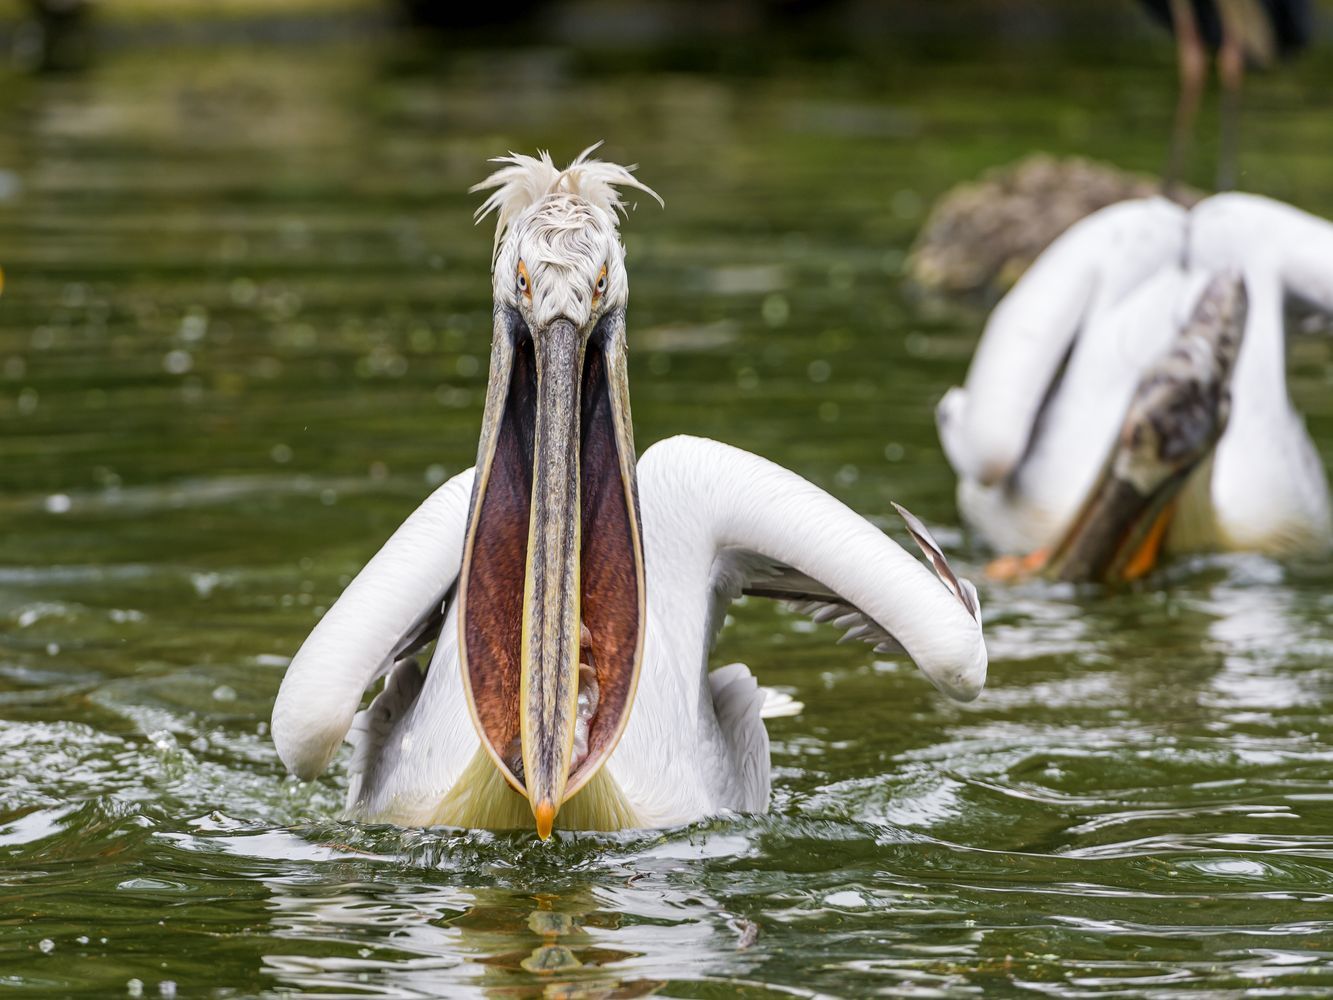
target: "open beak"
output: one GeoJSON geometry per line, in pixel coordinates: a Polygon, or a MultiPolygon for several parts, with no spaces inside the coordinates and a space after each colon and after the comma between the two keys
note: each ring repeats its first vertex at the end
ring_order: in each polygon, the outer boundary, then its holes
{"type": "Polygon", "coordinates": [[[460,650],[465,688],[481,741],[510,785],[529,799],[540,838],[548,838],[559,810],[603,765],[625,729],[638,678],[645,620],[643,558],[627,380],[623,312],[609,313],[585,331],[561,318],[534,332],[513,309],[497,308],[488,389],[459,587],[460,650]]]}
{"type": "Polygon", "coordinates": [[[1210,456],[1226,425],[1230,409],[1230,380],[1245,328],[1248,299],[1240,277],[1224,273],[1209,282],[1171,350],[1145,372],[1135,392],[1115,446],[1087,500],[1042,571],[1049,577],[1071,581],[1113,582],[1141,577],[1154,566],[1181,492],[1190,476],[1210,456]]]}

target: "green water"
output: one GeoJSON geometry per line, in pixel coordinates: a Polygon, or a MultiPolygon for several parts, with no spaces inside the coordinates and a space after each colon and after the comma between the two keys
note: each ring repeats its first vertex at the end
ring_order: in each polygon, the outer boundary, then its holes
{"type": "MultiPolygon", "coordinates": [[[[1143,587],[1115,594],[981,585],[992,665],[988,690],[971,706],[949,704],[915,671],[758,601],[737,609],[716,661],[740,660],[807,703],[802,717],[773,721],[773,811],[647,835],[555,837],[363,828],[337,820],[346,779],[340,763],[312,787],[285,778],[265,726],[286,659],[350,576],[431,487],[473,460],[489,340],[489,228],[469,224],[485,156],[549,144],[561,159],[605,136],[608,156],[637,161],[668,207],[642,203],[624,226],[631,271],[631,383],[639,448],[678,431],[715,436],[788,464],[899,534],[890,498],[924,516],[974,580],[985,557],[956,527],[951,478],[934,439],[931,405],[963,372],[983,313],[914,303],[899,288],[903,254],[932,199],[950,184],[1036,148],[1090,153],[1149,170],[1160,161],[1171,93],[1168,48],[1076,59],[1033,49],[915,62],[905,48],[870,66],[782,63],[765,75],[627,70],[606,76],[555,52],[406,55],[393,40],[311,47],[112,52],[86,76],[5,80],[0,91],[0,518],[0,986],[20,995],[175,996],[733,996],[822,995],[1333,996],[1332,569],[1235,555],[1176,564],[1143,587]]],[[[1243,162],[1247,185],[1333,216],[1325,64],[1313,59],[1253,91],[1243,162]]],[[[1333,464],[1333,341],[1309,337],[1293,345],[1293,393],[1333,464]]]]}

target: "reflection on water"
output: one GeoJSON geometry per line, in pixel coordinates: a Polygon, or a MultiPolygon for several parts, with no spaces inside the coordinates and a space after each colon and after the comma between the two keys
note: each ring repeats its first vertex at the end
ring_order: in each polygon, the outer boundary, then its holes
{"type": "MultiPolygon", "coordinates": [[[[966,996],[1023,991],[1056,995],[1312,995],[1333,990],[1333,745],[1328,734],[1333,569],[1232,555],[1175,563],[1148,585],[1111,593],[1038,583],[982,589],[992,660],[991,687],[972,705],[947,704],[915,672],[755,600],[735,609],[716,662],[741,660],[806,703],[802,717],[773,721],[774,812],[659,833],[555,838],[351,826],[336,819],[346,783],[340,767],[310,787],[287,780],[269,742],[266,718],[288,656],[355,570],[431,487],[473,461],[489,337],[489,233],[472,227],[467,189],[494,153],[549,144],[562,157],[605,135],[610,155],[637,161],[668,207],[641,206],[624,225],[633,282],[631,379],[639,447],[679,431],[720,437],[789,464],[896,532],[890,498],[920,512],[974,580],[985,557],[956,529],[949,474],[936,446],[930,408],[963,371],[982,315],[901,298],[902,254],[932,198],[946,185],[1040,145],[1154,167],[1165,131],[1171,68],[1141,51],[1052,66],[1026,53],[918,64],[905,54],[892,73],[795,65],[772,79],[646,72],[599,78],[555,54],[430,55],[423,61],[387,40],[370,46],[114,54],[88,76],[26,81],[0,89],[0,336],[0,851],[0,983],[46,995],[588,996],[786,994],[966,996]]],[[[1255,92],[1288,112],[1249,117],[1245,163],[1256,188],[1333,215],[1333,159],[1306,136],[1325,128],[1323,64],[1313,58],[1255,92]]],[[[1313,335],[1292,346],[1292,390],[1328,463],[1333,461],[1333,342],[1313,335]]]]}
{"type": "Polygon", "coordinates": [[[674,971],[692,965],[711,950],[709,928],[692,923],[680,928],[676,913],[653,893],[609,894],[606,900],[597,899],[589,890],[531,896],[487,889],[397,888],[389,894],[372,886],[350,886],[331,896],[274,886],[272,935],[297,952],[264,955],[265,967],[280,984],[335,991],[354,976],[359,988],[373,995],[434,997],[469,986],[495,996],[642,996],[656,991],[664,982],[644,977],[642,946],[661,956],[669,952],[674,971]],[[312,946],[329,940],[341,943],[364,941],[355,956],[308,954],[312,946]]]}

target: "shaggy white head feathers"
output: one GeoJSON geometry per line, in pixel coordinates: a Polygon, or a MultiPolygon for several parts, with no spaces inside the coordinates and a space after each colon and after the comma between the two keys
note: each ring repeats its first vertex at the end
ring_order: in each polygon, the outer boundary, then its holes
{"type": "Polygon", "coordinates": [[[475,214],[478,222],[494,211],[497,215],[493,275],[495,300],[516,308],[534,328],[542,327],[561,315],[581,327],[612,307],[623,307],[629,294],[622,246],[617,233],[618,215],[627,213],[619,188],[637,188],[662,203],[659,196],[630,173],[634,168],[587,158],[601,142],[585,150],[563,170],[556,168],[548,152],[540,151],[538,158],[514,153],[493,160],[504,165],[470,191],[492,190],[475,214]]]}

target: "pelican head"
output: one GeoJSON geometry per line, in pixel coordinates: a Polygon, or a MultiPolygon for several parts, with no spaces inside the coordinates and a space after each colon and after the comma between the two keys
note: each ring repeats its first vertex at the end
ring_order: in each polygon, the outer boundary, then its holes
{"type": "Polygon", "coordinates": [[[495,161],[505,165],[472,190],[491,190],[476,217],[498,214],[493,260],[494,328],[489,380],[459,586],[459,641],[465,689],[482,744],[511,786],[530,801],[539,837],[548,837],[561,805],[595,775],[615,747],[628,719],[642,655],[645,613],[644,571],[627,378],[624,314],[629,290],[616,216],[625,209],[617,188],[636,188],[658,198],[623,166],[589,159],[593,146],[560,171],[545,152],[536,158],[512,154],[495,161]]]}

